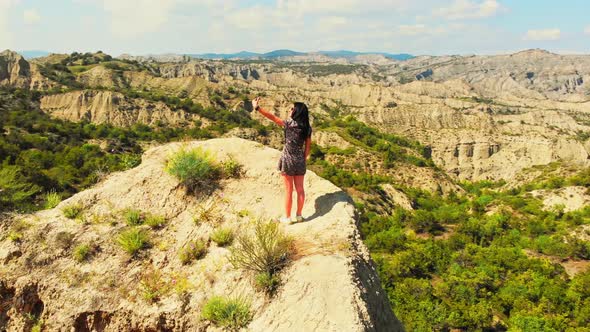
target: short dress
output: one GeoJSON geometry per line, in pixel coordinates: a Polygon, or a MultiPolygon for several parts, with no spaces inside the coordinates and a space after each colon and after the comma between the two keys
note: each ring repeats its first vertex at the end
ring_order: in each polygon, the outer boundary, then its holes
{"type": "Polygon", "coordinates": [[[302,175],[306,174],[306,163],[304,149],[306,138],[302,138],[301,132],[302,128],[299,127],[296,121],[289,119],[284,121],[285,143],[281,156],[278,163],[278,170],[283,174],[291,176],[302,175]]]}

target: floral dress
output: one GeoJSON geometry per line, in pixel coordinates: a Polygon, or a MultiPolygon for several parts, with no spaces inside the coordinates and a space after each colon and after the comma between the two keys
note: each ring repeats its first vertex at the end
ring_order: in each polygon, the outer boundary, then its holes
{"type": "Polygon", "coordinates": [[[306,172],[306,163],[304,151],[304,147],[306,138],[302,138],[301,132],[302,130],[294,120],[290,119],[284,121],[285,143],[278,165],[278,169],[281,173],[289,176],[304,175],[306,172]]]}

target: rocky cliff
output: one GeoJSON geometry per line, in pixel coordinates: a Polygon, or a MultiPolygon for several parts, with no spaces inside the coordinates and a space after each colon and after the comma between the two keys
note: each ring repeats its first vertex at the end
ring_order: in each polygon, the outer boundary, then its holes
{"type": "Polygon", "coordinates": [[[22,88],[41,89],[47,89],[55,85],[41,75],[36,64],[32,64],[25,60],[22,56],[15,52],[8,50],[6,50],[0,53],[0,86],[9,86],[22,88]]]}
{"type": "Polygon", "coordinates": [[[61,94],[44,96],[41,100],[40,108],[55,117],[73,121],[79,121],[86,120],[95,123],[107,123],[119,126],[129,126],[135,123],[140,123],[148,125],[192,125],[193,120],[200,119],[197,115],[187,113],[182,110],[173,111],[166,104],[159,102],[151,102],[141,99],[129,98],[120,93],[105,91],[84,90],[61,94]]]}
{"type": "MultiPolygon", "coordinates": [[[[296,62],[284,61],[227,61],[195,60],[187,62],[155,64],[158,75],[144,71],[115,71],[99,65],[77,74],[77,81],[88,87],[127,88],[162,92],[171,95],[186,96],[206,106],[210,104],[212,92],[222,95],[231,89],[243,94],[224,97],[226,105],[235,105],[244,95],[265,95],[264,106],[285,117],[293,100],[304,100],[315,114],[324,114],[323,105],[339,109],[385,131],[411,137],[432,148],[432,156],[438,166],[457,179],[477,180],[488,179],[511,179],[523,169],[562,160],[583,167],[589,165],[590,133],[590,56],[563,56],[539,50],[529,50],[514,54],[493,56],[469,56],[417,57],[408,61],[356,64],[300,59],[296,62]]],[[[113,109],[108,102],[101,102],[90,112],[68,102],[60,103],[56,99],[72,100],[67,94],[43,104],[57,116],[75,120],[85,117],[94,121],[107,121],[119,125],[127,125],[141,118],[144,123],[153,123],[149,115],[133,116],[132,112],[144,109],[143,102],[132,101],[125,115],[109,115],[113,109]],[[100,110],[101,105],[112,108],[100,110]]],[[[175,124],[185,116],[163,111],[154,116],[175,124]]]]}
{"type": "Polygon", "coordinates": [[[30,317],[43,321],[49,331],[218,331],[214,326],[199,318],[204,302],[213,295],[238,295],[251,299],[254,316],[247,331],[401,331],[402,327],[393,315],[367,251],[359,236],[354,208],[349,197],[332,184],[309,172],[306,178],[307,201],[304,213],[309,222],[282,227],[295,239],[296,255],[282,275],[283,284],[273,299],[255,291],[246,273],[231,267],[227,260],[229,250],[210,244],[207,255],[194,264],[183,267],[178,258],[179,249],[190,240],[209,237],[215,226],[223,225],[242,233],[251,227],[251,219],[277,217],[282,211],[282,182],[275,168],[279,152],[253,142],[234,138],[169,144],[150,149],[143,156],[141,165],[128,171],[112,174],[103,182],[60,203],[56,208],[31,215],[16,216],[0,224],[0,280],[0,330],[23,331],[31,327],[30,317]],[[220,161],[231,155],[245,168],[242,178],[222,181],[220,189],[208,194],[188,194],[175,178],[164,172],[165,164],[171,153],[181,148],[200,147],[209,151],[220,161]],[[152,246],[136,259],[130,259],[113,240],[126,228],[120,212],[128,207],[165,217],[165,226],[150,231],[152,246]],[[170,292],[155,303],[147,302],[140,297],[143,277],[156,269],[162,283],[187,283],[181,295],[170,292]],[[72,247],[81,244],[91,244],[93,253],[88,263],[80,263],[71,258],[72,247]],[[195,223],[195,215],[205,205],[217,204],[216,224],[208,221],[195,223]],[[62,210],[75,204],[83,208],[77,220],[65,218],[62,210]],[[18,241],[8,239],[7,235],[17,227],[22,236],[18,241]]]}

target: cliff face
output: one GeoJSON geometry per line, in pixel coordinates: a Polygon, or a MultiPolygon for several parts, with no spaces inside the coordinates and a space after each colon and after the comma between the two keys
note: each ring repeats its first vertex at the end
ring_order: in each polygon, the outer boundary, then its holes
{"type": "MultiPolygon", "coordinates": [[[[590,56],[562,56],[538,50],[530,50],[510,55],[490,56],[471,56],[419,57],[403,62],[356,64],[337,63],[197,61],[157,64],[158,77],[144,71],[126,71],[120,74],[100,65],[78,75],[77,80],[89,87],[110,87],[142,89],[186,96],[206,106],[211,104],[211,91],[247,91],[250,96],[265,95],[264,105],[286,118],[293,100],[306,101],[313,113],[323,113],[322,105],[335,107],[387,132],[406,135],[432,147],[432,157],[438,165],[457,180],[511,179],[524,168],[560,161],[582,166],[589,165],[590,141],[586,138],[590,133],[590,56]]],[[[101,96],[94,106],[80,107],[79,95],[91,92],[76,93],[44,99],[43,107],[56,116],[74,120],[86,119],[126,126],[138,121],[149,124],[159,120],[172,124],[182,123],[189,115],[172,113],[162,105],[153,105],[153,112],[147,101],[126,101],[126,107],[112,106],[107,92],[93,93],[101,96]]],[[[4,83],[26,78],[25,63],[4,70],[4,83]]],[[[242,100],[236,95],[224,101],[230,107],[242,100]]]]}
{"type": "Polygon", "coordinates": [[[42,89],[47,89],[55,85],[41,75],[36,64],[31,64],[20,55],[18,53],[7,50],[0,53],[0,86],[8,86],[21,88],[42,89]]]}
{"type": "Polygon", "coordinates": [[[62,94],[44,96],[41,100],[40,108],[55,117],[73,121],[86,120],[95,123],[107,123],[119,126],[130,126],[135,123],[142,123],[148,125],[164,124],[183,125],[191,125],[191,122],[199,118],[195,115],[187,113],[181,110],[173,111],[166,105],[160,102],[151,102],[141,99],[129,98],[119,93],[108,91],[78,91],[62,94]]]}
{"type": "Polygon", "coordinates": [[[228,261],[228,249],[211,244],[205,257],[191,265],[182,265],[178,258],[179,249],[190,240],[208,237],[216,226],[230,227],[240,233],[251,227],[251,220],[280,216],[282,209],[282,182],[275,168],[279,152],[253,142],[232,138],[199,142],[173,143],[150,149],[144,154],[141,165],[128,171],[112,174],[103,182],[62,202],[57,208],[15,218],[0,225],[0,277],[0,305],[6,309],[0,316],[0,330],[22,331],[31,327],[26,315],[42,319],[48,331],[79,331],[218,331],[199,317],[204,301],[214,295],[238,295],[251,299],[254,317],[246,331],[401,331],[402,327],[393,314],[366,248],[360,239],[354,208],[349,197],[334,185],[310,172],[306,177],[307,202],[303,214],[309,218],[308,222],[283,227],[287,233],[295,238],[296,256],[281,276],[283,283],[274,298],[269,299],[254,290],[247,274],[231,267],[228,261]],[[244,177],[223,181],[219,190],[200,198],[187,192],[164,169],[167,157],[182,147],[203,147],[222,161],[230,154],[244,166],[244,177]],[[125,227],[125,222],[119,211],[132,208],[163,216],[167,219],[164,227],[150,231],[152,247],[132,261],[113,240],[125,227]],[[140,279],[155,268],[160,274],[160,282],[176,283],[183,279],[191,285],[180,296],[171,291],[154,304],[142,300],[140,279]],[[217,206],[216,222],[194,222],[196,211],[213,201],[217,206]],[[88,243],[93,246],[93,254],[87,263],[78,263],[71,258],[72,247],[88,243]],[[83,206],[81,221],[65,218],[61,209],[74,204],[83,206]],[[20,242],[11,242],[5,235],[18,224],[23,236],[20,242]]]}

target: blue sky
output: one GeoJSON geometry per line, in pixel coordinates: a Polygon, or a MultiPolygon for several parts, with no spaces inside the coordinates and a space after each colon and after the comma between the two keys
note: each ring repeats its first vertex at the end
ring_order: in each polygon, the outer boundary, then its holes
{"type": "Polygon", "coordinates": [[[430,54],[491,54],[506,53],[531,48],[541,48],[560,53],[590,53],[590,0],[564,0],[560,2],[545,0],[315,0],[41,0],[0,0],[0,49],[29,50],[45,50],[55,52],[90,51],[102,50],[114,55],[120,54],[234,52],[245,50],[260,52],[286,48],[301,51],[334,50],[379,51],[395,53],[430,54]]]}

